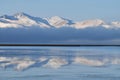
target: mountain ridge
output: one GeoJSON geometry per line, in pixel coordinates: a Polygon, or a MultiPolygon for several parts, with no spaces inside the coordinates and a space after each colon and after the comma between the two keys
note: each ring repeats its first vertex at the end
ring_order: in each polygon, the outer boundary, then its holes
{"type": "Polygon", "coordinates": [[[52,27],[57,28],[68,27],[78,29],[83,29],[91,27],[98,27],[100,26],[107,29],[111,29],[111,28],[113,29],[120,28],[120,22],[118,21],[108,23],[100,19],[87,20],[83,21],[79,21],[75,22],[75,21],[63,18],[64,17],[54,16],[49,18],[45,18],[35,17],[25,13],[21,12],[22,13],[17,13],[13,15],[6,15],[0,16],[0,28],[21,28],[28,27],[26,28],[36,26],[42,28],[50,28],[52,27]]]}

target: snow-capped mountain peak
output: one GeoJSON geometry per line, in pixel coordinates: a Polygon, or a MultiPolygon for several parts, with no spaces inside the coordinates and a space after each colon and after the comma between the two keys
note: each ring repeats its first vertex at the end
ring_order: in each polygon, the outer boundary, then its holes
{"type": "Polygon", "coordinates": [[[63,20],[63,18],[58,16],[54,16],[49,19],[54,20],[60,21],[58,20],[63,20]]]}
{"type": "Polygon", "coordinates": [[[17,13],[13,15],[15,18],[22,18],[30,16],[29,15],[25,13],[21,12],[19,13],[17,13]]]}
{"type": "Polygon", "coordinates": [[[67,26],[69,22],[68,20],[58,16],[55,16],[50,18],[49,17],[48,21],[50,25],[55,27],[58,28],[65,26],[67,26]]]}

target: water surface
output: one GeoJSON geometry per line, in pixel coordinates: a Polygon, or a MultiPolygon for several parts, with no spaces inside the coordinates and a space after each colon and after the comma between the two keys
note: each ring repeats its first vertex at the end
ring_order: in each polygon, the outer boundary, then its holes
{"type": "Polygon", "coordinates": [[[120,80],[120,47],[23,47],[2,47],[1,45],[0,50],[0,79],[3,80],[74,80],[72,79],[79,80],[111,80],[115,79],[116,80],[120,80]]]}

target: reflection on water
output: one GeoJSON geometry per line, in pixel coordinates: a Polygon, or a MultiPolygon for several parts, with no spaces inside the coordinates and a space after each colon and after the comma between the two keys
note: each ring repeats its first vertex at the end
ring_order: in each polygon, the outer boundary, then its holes
{"type": "Polygon", "coordinates": [[[120,47],[0,47],[0,70],[0,79],[5,80],[14,80],[18,79],[23,80],[31,80],[36,79],[41,80],[39,79],[50,80],[64,80],[68,79],[70,80],[74,79],[78,80],[82,79],[87,80],[94,80],[92,79],[101,80],[110,80],[114,79],[119,80],[120,78],[120,66],[120,47]]]}

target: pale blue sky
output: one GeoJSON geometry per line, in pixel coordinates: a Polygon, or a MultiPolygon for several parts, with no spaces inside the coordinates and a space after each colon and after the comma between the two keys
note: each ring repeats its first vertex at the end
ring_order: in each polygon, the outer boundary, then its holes
{"type": "Polygon", "coordinates": [[[7,14],[13,14],[19,12],[23,12],[36,16],[44,17],[59,16],[75,20],[77,21],[77,20],[94,19],[99,18],[105,20],[111,21],[116,20],[120,20],[120,0],[0,0],[0,15],[7,14]]]}

